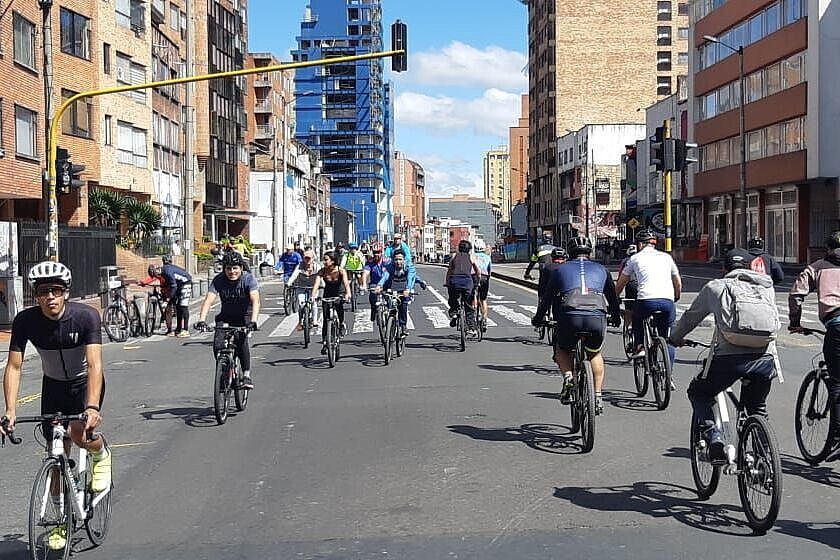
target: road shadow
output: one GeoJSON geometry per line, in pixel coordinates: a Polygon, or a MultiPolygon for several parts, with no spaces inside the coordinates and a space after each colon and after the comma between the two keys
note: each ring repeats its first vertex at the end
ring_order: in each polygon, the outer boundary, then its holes
{"type": "MultiPolygon", "coordinates": [[[[153,410],[147,410],[141,413],[144,419],[152,421],[176,418],[182,420],[187,426],[202,428],[218,426],[212,405],[205,407],[176,407],[153,410]]],[[[229,410],[229,415],[234,416],[237,414],[234,406],[233,410],[229,410]]]]}
{"type": "Polygon", "coordinates": [[[611,406],[625,410],[646,412],[657,411],[657,404],[653,401],[647,401],[635,396],[635,392],[625,391],[613,390],[615,391],[604,391],[603,397],[604,401],[608,402],[611,406]]]}
{"type": "Polygon", "coordinates": [[[539,398],[555,400],[561,400],[561,393],[543,392],[532,392],[527,394],[539,398]]]}
{"type": "Polygon", "coordinates": [[[605,365],[609,366],[618,367],[632,367],[631,362],[625,358],[613,358],[605,357],[604,360],[605,365]]]}
{"type": "Polygon", "coordinates": [[[25,535],[21,533],[8,533],[0,537],[0,560],[20,560],[29,559],[28,548],[28,542],[25,535]]]}
{"type": "MultiPolygon", "coordinates": [[[[460,344],[455,334],[444,336],[434,335],[419,335],[415,338],[429,339],[428,340],[452,341],[452,345],[441,343],[443,342],[436,343],[429,345],[417,345],[407,344],[407,347],[430,349],[440,352],[447,353],[456,352],[460,352],[460,344]]],[[[468,340],[467,346],[468,348],[470,344],[468,340]]]]}
{"type": "MultiPolygon", "coordinates": [[[[285,365],[296,365],[301,366],[307,369],[312,369],[316,370],[329,369],[328,357],[319,355],[318,357],[305,357],[284,359],[268,360],[261,363],[271,366],[279,367],[285,365]]],[[[314,347],[316,352],[320,352],[319,345],[310,344],[309,351],[314,347]]]]}
{"type": "Polygon", "coordinates": [[[785,474],[797,476],[815,483],[836,488],[840,488],[840,472],[836,472],[832,467],[825,465],[812,466],[797,457],[787,454],[781,454],[782,472],[785,474]]]}
{"type": "Polygon", "coordinates": [[[685,447],[670,447],[662,456],[669,458],[690,459],[691,457],[689,448],[685,447]]]}
{"type": "Polygon", "coordinates": [[[202,346],[211,346],[212,348],[213,342],[213,338],[203,340],[199,340],[183,341],[180,345],[185,347],[190,346],[195,346],[197,345],[202,346]]]}
{"type": "Polygon", "coordinates": [[[608,512],[617,512],[621,511],[641,513],[656,519],[661,518],[672,518],[690,527],[713,533],[734,536],[753,536],[752,530],[748,527],[739,507],[728,504],[713,504],[698,499],[693,489],[668,483],[646,481],[627,485],[607,487],[569,487],[555,488],[554,497],[566,500],[579,507],[608,512]]]}
{"type": "Polygon", "coordinates": [[[253,349],[256,348],[265,347],[269,347],[273,349],[282,350],[288,350],[303,349],[303,341],[302,337],[299,341],[291,342],[264,342],[252,344],[249,346],[253,349]]]}
{"type": "Polygon", "coordinates": [[[556,367],[550,367],[541,365],[525,364],[477,364],[478,368],[491,371],[510,373],[531,373],[544,376],[560,377],[560,373],[556,367]]]}
{"type": "Polygon", "coordinates": [[[572,434],[570,428],[556,424],[524,424],[518,427],[498,428],[484,428],[466,425],[452,425],[447,427],[451,432],[468,436],[477,440],[504,442],[520,442],[533,449],[544,452],[555,454],[575,454],[582,453],[582,448],[578,441],[580,437],[576,434],[572,434]]]}
{"type": "Polygon", "coordinates": [[[835,549],[840,550],[840,522],[831,523],[819,522],[803,522],[791,520],[778,520],[775,525],[775,530],[780,533],[808,540],[828,546],[835,549]]]}
{"type": "Polygon", "coordinates": [[[513,343],[517,343],[529,346],[544,346],[547,348],[551,348],[546,342],[538,340],[534,337],[528,337],[520,336],[500,338],[489,337],[485,336],[483,340],[491,342],[513,343]]]}

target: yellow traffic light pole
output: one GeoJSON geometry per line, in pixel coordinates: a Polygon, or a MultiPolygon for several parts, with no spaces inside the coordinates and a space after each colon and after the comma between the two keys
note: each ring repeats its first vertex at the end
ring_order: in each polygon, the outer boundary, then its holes
{"type": "MultiPolygon", "coordinates": [[[[672,171],[667,169],[667,163],[663,172],[664,194],[664,214],[665,236],[665,251],[670,253],[672,250],[672,212],[671,202],[672,180],[672,171]]],[[[666,151],[665,145],[671,137],[670,120],[666,119],[664,122],[664,129],[663,156],[666,151]]]]}
{"type": "Polygon", "coordinates": [[[223,78],[228,78],[316,66],[324,66],[334,64],[390,57],[405,54],[406,50],[400,49],[366,54],[322,59],[210,74],[184,77],[154,82],[81,92],[65,100],[57,110],[50,124],[50,150],[48,156],[49,190],[49,204],[48,259],[54,261],[58,260],[58,212],[57,189],[57,172],[56,165],[60,122],[67,109],[78,100],[151,88],[199,82],[223,78]]]}

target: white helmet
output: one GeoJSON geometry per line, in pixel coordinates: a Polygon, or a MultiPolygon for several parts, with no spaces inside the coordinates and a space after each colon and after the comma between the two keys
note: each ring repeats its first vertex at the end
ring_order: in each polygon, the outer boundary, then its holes
{"type": "Polygon", "coordinates": [[[484,252],[486,248],[485,243],[482,239],[477,239],[473,244],[474,250],[477,252],[484,252]]]}
{"type": "Polygon", "coordinates": [[[62,263],[50,261],[44,261],[35,265],[30,271],[28,275],[29,284],[34,287],[37,284],[47,281],[54,281],[62,283],[69,289],[72,282],[72,276],[70,270],[62,263]]]}

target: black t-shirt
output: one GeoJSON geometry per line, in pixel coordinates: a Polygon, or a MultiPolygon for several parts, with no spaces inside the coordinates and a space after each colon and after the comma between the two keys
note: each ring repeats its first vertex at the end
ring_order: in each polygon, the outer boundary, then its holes
{"type": "Polygon", "coordinates": [[[24,353],[27,342],[32,342],[41,357],[44,376],[65,382],[87,376],[88,366],[86,355],[86,346],[90,344],[102,344],[101,321],[98,313],[90,306],[74,302],[67,302],[61,319],[55,320],[46,317],[38,306],[28,308],[17,314],[13,322],[9,350],[24,353]]]}
{"type": "Polygon", "coordinates": [[[230,281],[224,273],[218,274],[210,284],[209,291],[218,295],[221,301],[221,308],[217,319],[226,322],[232,322],[241,321],[250,315],[252,307],[250,297],[250,292],[258,289],[258,284],[255,278],[251,273],[243,271],[242,276],[235,282],[230,281]]]}

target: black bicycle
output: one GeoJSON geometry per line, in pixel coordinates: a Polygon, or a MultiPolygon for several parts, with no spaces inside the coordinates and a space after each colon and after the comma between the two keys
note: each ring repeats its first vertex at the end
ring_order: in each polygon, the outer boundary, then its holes
{"type": "Polygon", "coordinates": [[[653,324],[653,317],[664,313],[658,310],[654,315],[645,319],[643,323],[643,347],[645,351],[645,356],[633,358],[633,365],[635,386],[639,397],[644,397],[648,391],[649,383],[653,386],[654,395],[658,410],[663,410],[667,408],[670,402],[671,392],[672,368],[666,338],[658,334],[653,324]]]}
{"type": "Polygon", "coordinates": [[[325,326],[325,330],[324,345],[330,368],[335,367],[336,362],[340,359],[340,346],[342,335],[342,326],[338,316],[337,307],[342,305],[343,297],[318,298],[323,304],[323,313],[322,320],[325,326]]]}
{"type": "Polygon", "coordinates": [[[160,291],[158,286],[154,286],[152,291],[148,294],[147,299],[144,322],[144,329],[146,337],[154,334],[157,329],[161,327],[164,322],[169,306],[165,301],[160,291]]]}
{"type": "MultiPolygon", "coordinates": [[[[810,464],[815,466],[825,461],[834,450],[832,447],[833,435],[831,428],[834,424],[834,407],[828,388],[829,373],[824,360],[819,359],[821,352],[812,359],[812,369],[805,376],[800,386],[795,407],[795,432],[798,447],[804,460],[810,464]]],[[[804,328],[800,333],[807,336],[825,335],[825,331],[804,328]]]]}
{"type": "Polygon", "coordinates": [[[244,387],[244,374],[236,350],[243,338],[251,335],[251,329],[245,326],[233,327],[225,323],[219,323],[215,327],[197,324],[194,328],[208,332],[219,330],[224,331],[224,343],[217,355],[213,386],[213,394],[214,412],[218,425],[224,424],[228,418],[228,414],[232,397],[238,412],[244,411],[248,403],[249,389],[244,387]]]}
{"type": "Polygon", "coordinates": [[[403,302],[410,299],[414,294],[413,292],[408,296],[389,290],[382,293],[383,307],[386,315],[385,324],[385,332],[384,353],[385,365],[389,364],[393,356],[400,357],[404,352],[407,335],[407,331],[405,327],[400,325],[398,317],[399,309],[403,302]]]}
{"type": "Polygon", "coordinates": [[[347,270],[346,272],[349,278],[350,292],[349,298],[352,312],[356,312],[358,304],[357,299],[360,290],[359,285],[360,287],[359,277],[363,274],[363,270],[347,270]]]}
{"type": "Polygon", "coordinates": [[[299,308],[299,318],[302,329],[303,337],[303,347],[308,349],[311,339],[311,331],[313,323],[313,300],[309,297],[307,297],[303,304],[299,308]]]}
{"type": "Polygon", "coordinates": [[[131,336],[141,336],[145,334],[144,322],[141,316],[137,302],[137,295],[129,301],[126,295],[126,290],[125,286],[109,289],[111,297],[111,302],[103,311],[102,323],[110,340],[117,342],[124,342],[131,336]]]}
{"type": "Polygon", "coordinates": [[[536,327],[535,328],[537,334],[538,340],[542,341],[547,338],[547,343],[553,347],[554,341],[554,329],[546,326],[552,322],[552,311],[550,306],[545,316],[546,318],[546,322],[536,327]]]}
{"type": "Polygon", "coordinates": [[[283,292],[283,300],[284,312],[287,316],[298,311],[297,290],[294,285],[288,282],[285,282],[283,292]]]}

